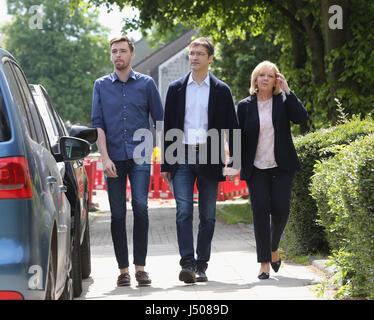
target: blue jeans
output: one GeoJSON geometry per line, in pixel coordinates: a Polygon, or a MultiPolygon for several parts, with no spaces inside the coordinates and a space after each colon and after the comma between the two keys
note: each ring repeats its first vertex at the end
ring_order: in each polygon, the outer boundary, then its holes
{"type": "Polygon", "coordinates": [[[178,243],[181,259],[180,264],[183,268],[191,266],[206,270],[211,252],[211,243],[213,236],[216,218],[216,203],[218,188],[218,181],[206,177],[198,173],[198,164],[179,164],[173,179],[174,195],[177,206],[177,214],[176,219],[178,243]],[[199,193],[198,205],[199,217],[199,223],[197,239],[197,246],[196,250],[197,258],[195,259],[194,249],[193,226],[193,194],[195,181],[197,181],[197,186],[199,193]]]}
{"type": "Polygon", "coordinates": [[[107,187],[111,213],[111,233],[114,246],[115,255],[120,269],[129,267],[126,227],[126,188],[127,176],[129,176],[132,198],[132,206],[134,219],[133,236],[133,250],[134,264],[140,266],[145,266],[145,262],[147,253],[149,221],[148,218],[148,194],[150,178],[150,164],[136,164],[132,159],[124,161],[113,161],[116,167],[118,178],[111,178],[107,177],[107,187]]]}

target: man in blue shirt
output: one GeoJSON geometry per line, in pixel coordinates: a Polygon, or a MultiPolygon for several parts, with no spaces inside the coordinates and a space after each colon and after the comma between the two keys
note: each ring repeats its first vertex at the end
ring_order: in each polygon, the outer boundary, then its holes
{"type": "Polygon", "coordinates": [[[102,158],[104,172],[107,178],[107,187],[111,213],[111,231],[115,254],[120,272],[117,282],[117,286],[129,286],[130,282],[127,239],[126,230],[126,186],[127,176],[129,176],[131,188],[134,223],[133,237],[134,261],[136,272],[135,276],[139,285],[148,285],[152,282],[148,274],[144,269],[147,251],[149,222],[148,217],[148,193],[150,177],[150,161],[143,160],[151,157],[152,147],[145,148],[141,154],[143,161],[139,161],[139,154],[136,149],[142,141],[134,138],[135,131],[139,129],[150,129],[149,114],[155,123],[163,120],[163,110],[160,96],[152,77],[132,71],[131,62],[134,57],[134,44],[125,36],[111,39],[111,60],[114,66],[114,72],[95,81],[93,93],[92,118],[92,125],[98,129],[98,136],[97,145],[102,158]]]}

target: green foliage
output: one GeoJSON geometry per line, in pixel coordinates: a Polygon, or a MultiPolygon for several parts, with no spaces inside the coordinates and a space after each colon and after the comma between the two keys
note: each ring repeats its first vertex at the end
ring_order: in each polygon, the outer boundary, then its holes
{"type": "Polygon", "coordinates": [[[109,48],[104,29],[98,24],[95,14],[85,12],[84,8],[77,9],[72,16],[67,0],[59,1],[51,1],[41,0],[36,3],[43,6],[42,29],[29,28],[29,22],[35,12],[29,14],[28,9],[36,2],[32,0],[8,0],[9,13],[14,15],[13,20],[3,28],[6,39],[4,47],[16,58],[21,65],[30,83],[41,83],[49,93],[54,104],[64,121],[79,122],[83,124],[89,124],[91,111],[93,81],[110,70],[109,48]]]}
{"type": "MultiPolygon", "coordinates": [[[[374,3],[366,1],[355,1],[355,4],[351,6],[350,21],[351,38],[343,47],[332,50],[326,58],[327,70],[329,72],[334,62],[339,59],[344,62],[344,67],[340,76],[339,81],[336,85],[339,88],[336,93],[336,97],[341,100],[347,113],[351,114],[356,113],[366,114],[372,110],[374,105],[374,93],[373,89],[374,81],[374,50],[373,46],[374,42],[374,21],[372,18],[374,14],[374,3]]],[[[326,87],[330,87],[327,83],[326,87]]]]}
{"type": "MultiPolygon", "coordinates": [[[[122,8],[126,6],[136,7],[140,12],[140,16],[126,19],[126,30],[137,29],[147,30],[157,23],[159,32],[165,34],[180,23],[200,30],[200,34],[212,36],[216,43],[227,42],[234,46],[231,51],[237,50],[234,61],[243,66],[242,70],[249,75],[252,62],[247,52],[242,50],[250,37],[256,37],[260,35],[281,48],[281,56],[278,64],[288,80],[292,89],[304,103],[311,116],[310,129],[317,129],[330,124],[334,124],[336,120],[335,97],[340,100],[348,114],[367,114],[372,109],[374,101],[373,87],[374,83],[374,19],[374,1],[356,0],[348,6],[349,1],[339,0],[333,3],[344,7],[343,14],[345,18],[343,30],[337,30],[326,36],[326,27],[329,18],[327,1],[313,0],[291,0],[275,1],[255,0],[251,1],[237,0],[212,0],[196,1],[176,0],[172,1],[156,0],[89,0],[90,4],[99,5],[105,3],[108,7],[115,3],[122,8]],[[300,63],[300,53],[305,53],[306,59],[300,63]],[[338,42],[338,47],[333,46],[337,39],[345,39],[338,42]],[[338,64],[343,65],[342,70],[336,68],[338,64]],[[297,35],[291,36],[292,31],[297,31],[297,35]],[[238,39],[242,39],[244,43],[240,43],[238,39]]],[[[242,97],[242,84],[247,82],[238,80],[242,75],[227,74],[227,81],[235,93],[242,97]]],[[[222,65],[226,64],[236,70],[236,64],[230,64],[234,58],[222,55],[222,65]]],[[[82,1],[80,0],[70,0],[71,6],[76,8],[82,1]]]]}
{"type": "MultiPolygon", "coordinates": [[[[294,69],[292,55],[291,41],[285,34],[282,43],[280,59],[277,62],[281,72],[285,75],[285,76],[292,91],[293,90],[303,103],[304,106],[309,113],[310,119],[308,122],[311,130],[321,128],[331,124],[328,118],[327,113],[329,101],[330,100],[325,98],[329,91],[323,87],[317,85],[313,79],[312,66],[309,59],[305,64],[303,68],[295,68],[294,69]]],[[[329,98],[334,102],[333,97],[329,98]]],[[[308,56],[310,57],[310,52],[308,56]]]]}
{"type": "Polygon", "coordinates": [[[350,292],[354,295],[366,295],[374,299],[374,197],[373,193],[374,187],[374,133],[358,139],[350,145],[346,146],[332,158],[317,163],[315,167],[315,173],[312,178],[311,193],[316,202],[320,218],[319,222],[327,232],[328,240],[333,252],[332,261],[338,266],[344,285],[338,294],[344,294],[350,292]]]}
{"type": "Polygon", "coordinates": [[[327,159],[339,152],[343,146],[348,145],[359,137],[364,136],[374,131],[374,121],[371,117],[361,120],[358,116],[354,116],[350,121],[325,129],[321,129],[295,139],[295,147],[302,164],[302,169],[296,173],[292,192],[290,217],[284,235],[286,246],[296,254],[313,254],[317,252],[329,252],[330,249],[324,228],[317,221],[318,219],[316,201],[311,197],[309,187],[314,171],[315,164],[322,160],[327,159]]]}
{"type": "Polygon", "coordinates": [[[160,30],[159,24],[156,23],[155,22],[150,30],[145,30],[143,33],[151,47],[151,48],[156,49],[169,43],[173,41],[180,36],[186,32],[192,29],[190,26],[184,26],[183,24],[179,23],[175,25],[173,29],[162,32],[160,30]]]}

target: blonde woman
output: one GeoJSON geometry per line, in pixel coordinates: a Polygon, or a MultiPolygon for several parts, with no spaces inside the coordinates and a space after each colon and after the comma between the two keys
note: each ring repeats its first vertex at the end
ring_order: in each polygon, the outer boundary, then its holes
{"type": "Polygon", "coordinates": [[[308,114],[301,102],[290,89],[286,79],[279,71],[276,65],[268,61],[263,61],[254,68],[251,78],[250,96],[240,101],[238,105],[238,115],[239,125],[242,131],[241,140],[241,158],[242,162],[241,179],[246,180],[249,190],[253,215],[256,242],[257,260],[261,264],[258,279],[268,279],[270,272],[270,264],[276,273],[281,265],[281,259],[278,248],[280,239],[288,219],[292,183],[295,171],[300,169],[300,163],[295,150],[290,131],[290,121],[299,124],[308,120],[308,114]]]}

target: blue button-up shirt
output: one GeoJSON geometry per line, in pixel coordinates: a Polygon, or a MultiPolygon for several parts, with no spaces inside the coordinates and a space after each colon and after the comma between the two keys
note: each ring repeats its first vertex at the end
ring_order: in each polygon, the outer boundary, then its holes
{"type": "Polygon", "coordinates": [[[142,141],[134,141],[134,132],[138,129],[150,129],[149,114],[150,114],[154,122],[163,120],[163,109],[160,96],[153,79],[146,75],[131,70],[128,80],[125,83],[120,80],[115,72],[106,76],[100,78],[95,81],[93,92],[92,119],[92,125],[103,129],[106,135],[106,141],[108,154],[111,160],[118,161],[132,159],[134,154],[134,149],[142,141]]]}

